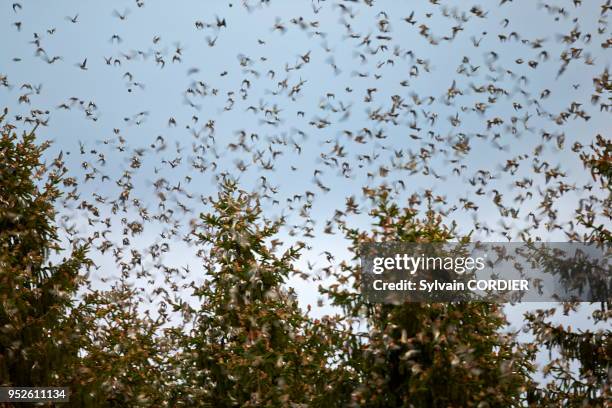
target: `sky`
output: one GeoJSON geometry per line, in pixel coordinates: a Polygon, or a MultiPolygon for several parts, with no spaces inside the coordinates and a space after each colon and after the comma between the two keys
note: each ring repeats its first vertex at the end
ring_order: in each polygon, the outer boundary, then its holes
{"type": "MultiPolygon", "coordinates": [[[[262,200],[267,217],[286,216],[289,226],[305,223],[298,213],[303,202],[291,204],[286,200],[312,191],[316,196],[309,211],[315,229],[299,268],[328,266],[323,251],[330,251],[338,261],[351,258],[346,241],[339,234],[324,234],[325,224],[351,195],[363,206],[362,187],[385,183],[396,190],[398,203],[428,189],[447,200],[450,208],[461,199],[473,201],[479,209],[450,211],[448,221],[456,221],[460,232],[485,241],[520,240],[519,231],[529,224],[528,212],[538,213],[542,191],[553,184],[533,172],[534,150],[543,145],[540,159],[565,174],[564,182],[577,186],[593,182],[572,148],[576,141],[586,146],[599,134],[609,132],[609,113],[592,104],[593,80],[609,66],[610,50],[601,46],[609,36],[599,1],[561,2],[515,1],[498,3],[368,1],[287,1],[144,2],[38,1],[0,3],[0,80],[0,108],[7,106],[12,123],[41,109],[48,125],[37,128],[38,138],[54,141],[47,157],[63,152],[68,166],[80,180],[80,200],[57,209],[61,220],[87,234],[105,227],[99,223],[88,225],[86,212],[76,207],[80,201],[101,198],[99,220],[113,215],[111,203],[123,190],[116,182],[127,171],[131,172],[132,195],[154,214],[160,208],[155,183],[163,178],[168,186],[183,186],[193,198],[176,191],[167,193],[168,206],[183,205],[192,212],[175,212],[178,229],[187,234],[190,220],[211,208],[199,198],[217,194],[217,177],[224,172],[236,177],[244,190],[261,190],[262,177],[276,201],[262,200]],[[533,198],[517,204],[515,182],[524,177],[533,178],[533,198]],[[588,120],[572,115],[560,124],[552,120],[574,102],[580,103],[590,116],[588,120]],[[501,217],[493,199],[497,191],[507,205],[520,211],[517,218],[501,217]],[[581,54],[558,76],[562,53],[581,48],[581,54]],[[483,169],[492,175],[481,196],[473,182],[483,169]],[[503,170],[509,160],[516,159],[521,163],[513,174],[503,170]],[[580,33],[574,44],[562,41],[574,28],[580,33]],[[250,152],[238,147],[242,131],[250,152]],[[485,114],[474,109],[478,102],[488,105],[485,114]],[[503,118],[503,125],[487,125],[493,118],[503,118]],[[468,152],[451,148],[468,142],[468,152]],[[509,223],[506,239],[499,225],[509,223]],[[448,100],[449,89],[461,92],[448,100]],[[414,166],[414,172],[392,163],[414,166]],[[392,101],[400,101],[396,117],[392,101]],[[492,229],[475,228],[475,221],[492,229]],[[504,93],[487,93],[492,87],[504,93]],[[252,160],[259,150],[261,161],[252,160]]],[[[205,278],[193,247],[176,238],[161,238],[167,225],[151,222],[130,243],[144,251],[152,245],[172,242],[163,262],[190,269],[186,280],[205,278]]],[[[578,189],[553,199],[560,224],[567,226],[585,190],[578,189]]],[[[297,289],[301,305],[317,303],[317,285],[330,282],[304,282],[296,278],[288,283],[297,289]]],[[[99,268],[92,275],[96,280],[118,276],[110,252],[94,254],[99,268]]],[[[566,241],[563,229],[547,231],[543,226],[533,233],[544,241],[566,241]]],[[[520,327],[522,311],[539,305],[520,305],[508,310],[513,327],[520,327]]],[[[371,220],[366,211],[350,220],[356,226],[367,229],[371,220]]],[[[585,313],[573,318],[572,326],[591,327],[585,313]]],[[[108,235],[120,242],[123,225],[114,225],[108,235]]],[[[138,212],[133,207],[120,215],[128,221],[138,219],[138,212]]],[[[297,239],[288,228],[279,233],[285,243],[297,239]]],[[[315,310],[321,314],[331,311],[326,305],[315,310]]],[[[144,264],[151,268],[153,261],[145,256],[144,264]]]]}

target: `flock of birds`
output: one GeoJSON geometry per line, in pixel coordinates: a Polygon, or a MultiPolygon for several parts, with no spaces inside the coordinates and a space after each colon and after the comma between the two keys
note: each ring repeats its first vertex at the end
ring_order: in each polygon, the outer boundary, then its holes
{"type": "Polygon", "coordinates": [[[107,266],[116,265],[126,276],[135,270],[154,288],[160,275],[176,289],[176,275],[188,281],[199,264],[191,230],[224,179],[237,180],[240,186],[259,196],[267,216],[284,216],[288,224],[282,238],[305,240],[313,253],[304,267],[311,270],[336,264],[342,244],[336,228],[339,219],[367,226],[367,193],[383,185],[401,205],[420,207],[432,205],[465,232],[483,240],[580,240],[583,233],[575,222],[577,214],[595,214],[607,200],[578,157],[589,150],[598,133],[609,139],[612,85],[608,68],[612,43],[608,22],[612,2],[502,0],[498,3],[449,5],[441,0],[405,3],[369,0],[306,0],[288,5],[268,0],[205,4],[153,4],[139,0],[124,8],[103,12],[76,1],[61,19],[38,4],[5,2],[1,7],[0,34],[12,45],[0,49],[0,105],[8,107],[8,120],[25,130],[37,127],[38,139],[55,139],[49,159],[64,162],[69,170],[58,218],[68,243],[91,241],[102,280],[111,279],[107,266]]]}

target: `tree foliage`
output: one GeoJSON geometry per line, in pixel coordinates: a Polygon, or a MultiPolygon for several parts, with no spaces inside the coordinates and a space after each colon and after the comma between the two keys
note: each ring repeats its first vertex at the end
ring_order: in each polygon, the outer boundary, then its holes
{"type": "Polygon", "coordinates": [[[196,323],[193,331],[187,339],[187,349],[192,357],[189,361],[197,371],[197,381],[204,401],[212,406],[289,406],[295,404],[305,404],[316,399],[325,384],[326,356],[325,339],[320,336],[310,320],[300,311],[295,294],[285,289],[283,285],[294,270],[293,264],[298,258],[302,245],[288,247],[280,256],[275,255],[275,248],[283,245],[275,237],[283,220],[263,220],[258,200],[237,189],[236,185],[227,180],[217,200],[212,203],[214,212],[201,215],[202,223],[194,231],[206,254],[204,258],[206,275],[204,283],[195,289],[195,293],[203,302],[196,312],[196,323]]]}
{"type": "MultiPolygon", "coordinates": [[[[533,333],[536,343],[545,350],[558,353],[558,357],[553,359],[545,365],[544,370],[546,377],[553,380],[538,391],[539,403],[543,406],[566,406],[571,407],[608,406],[612,401],[612,383],[610,379],[612,372],[612,342],[608,323],[612,317],[611,306],[609,302],[592,312],[592,320],[599,328],[595,330],[574,330],[570,325],[554,324],[549,320],[557,311],[556,307],[526,314],[527,328],[533,333]]],[[[591,146],[591,153],[583,152],[580,156],[584,164],[590,171],[594,180],[601,185],[604,195],[601,200],[593,198],[588,206],[580,206],[576,212],[576,221],[585,228],[584,241],[606,244],[612,243],[612,236],[608,228],[612,219],[610,212],[612,201],[612,191],[610,187],[612,142],[599,135],[591,146]]],[[[564,316],[571,316],[579,307],[579,303],[564,303],[562,312],[564,316]]]]}
{"type": "Polygon", "coordinates": [[[73,248],[71,254],[60,262],[54,263],[48,262],[49,256],[60,251],[57,228],[54,223],[54,203],[60,195],[59,185],[66,170],[59,157],[49,167],[41,161],[41,156],[49,144],[36,145],[34,131],[18,136],[11,124],[4,124],[1,130],[0,143],[0,258],[0,384],[27,386],[41,384],[56,385],[63,372],[70,369],[77,357],[71,321],[68,312],[81,281],[80,270],[88,261],[86,257],[87,247],[73,248]]]}
{"type": "MultiPolygon", "coordinates": [[[[402,206],[387,186],[363,191],[369,201],[371,228],[365,230],[354,227],[348,214],[357,212],[350,206],[336,217],[336,225],[344,234],[353,257],[325,270],[334,283],[320,287],[321,294],[332,301],[339,313],[316,319],[298,305],[296,294],[288,285],[289,278],[303,275],[297,265],[307,244],[299,241],[291,245],[279,241],[285,219],[266,219],[257,195],[242,191],[235,182],[224,178],[217,195],[192,227],[190,238],[203,265],[199,283],[190,285],[197,304],[185,301],[176,285],[159,291],[165,295],[155,311],[143,306],[143,295],[130,278],[137,264],[122,264],[121,277],[107,289],[92,289],[87,272],[89,240],[74,241],[69,255],[59,262],[51,261],[63,253],[54,207],[64,185],[70,185],[61,153],[48,167],[41,158],[49,143],[37,145],[33,131],[18,137],[13,126],[4,124],[0,144],[0,385],[71,387],[71,407],[251,406],[296,407],[445,407],[604,406],[610,401],[610,330],[580,332],[550,322],[554,309],[536,311],[525,316],[534,342],[522,343],[508,329],[502,306],[483,302],[370,304],[360,294],[359,246],[368,242],[468,242],[434,205],[436,198],[430,191],[402,206]],[[544,350],[556,355],[543,369],[550,382],[541,386],[534,380],[536,352],[544,350]],[[423,215],[417,208],[422,200],[427,204],[423,215]]],[[[584,228],[586,240],[609,243],[609,195],[600,201],[600,208],[577,208],[576,219],[584,228]]],[[[590,154],[583,153],[581,159],[608,194],[610,142],[599,137],[590,154]]],[[[611,313],[605,307],[592,313],[596,323],[607,323],[611,313]]],[[[564,313],[570,314],[578,305],[564,304],[564,313]]]]}
{"type": "MultiPolygon", "coordinates": [[[[531,349],[520,347],[513,335],[502,332],[508,323],[500,306],[481,302],[380,304],[374,305],[364,303],[358,291],[361,273],[358,265],[344,264],[337,279],[353,281],[352,289],[331,290],[329,294],[347,315],[363,321],[368,329],[366,341],[357,336],[351,336],[351,346],[345,362],[355,374],[352,402],[358,406],[385,407],[389,406],[450,407],[488,406],[493,407],[520,406],[530,385],[529,375],[533,370],[530,361],[531,349]]],[[[442,215],[432,210],[430,194],[425,194],[430,203],[426,216],[421,220],[414,208],[402,208],[390,197],[390,189],[383,188],[367,192],[375,207],[371,212],[373,227],[371,231],[361,231],[344,222],[340,224],[350,242],[355,261],[359,259],[359,244],[367,242],[443,242],[456,238],[453,226],[445,225],[442,215]]],[[[469,237],[461,237],[460,241],[467,241],[469,237]]]]}

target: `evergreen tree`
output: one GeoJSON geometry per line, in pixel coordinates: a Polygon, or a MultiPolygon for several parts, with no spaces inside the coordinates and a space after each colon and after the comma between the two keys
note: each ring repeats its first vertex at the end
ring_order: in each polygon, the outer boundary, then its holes
{"type": "MultiPolygon", "coordinates": [[[[538,391],[536,400],[539,406],[562,407],[606,407],[612,405],[612,342],[608,323],[612,317],[611,304],[604,302],[601,307],[592,312],[592,322],[600,327],[594,330],[577,331],[569,325],[555,324],[549,320],[557,311],[557,307],[525,314],[528,326],[535,338],[535,345],[557,356],[543,367],[545,376],[552,381],[538,391]]],[[[601,186],[603,194],[602,199],[592,195],[586,205],[581,204],[576,211],[576,222],[584,228],[584,236],[574,238],[582,241],[603,244],[609,247],[612,243],[612,235],[609,229],[612,219],[610,212],[612,205],[612,189],[610,185],[610,177],[612,173],[612,141],[598,135],[589,152],[582,152],[580,156],[584,164],[590,171],[594,181],[601,186]]],[[[563,304],[563,315],[570,316],[575,313],[581,304],[568,302],[563,304]]]]}
{"type": "MultiPolygon", "coordinates": [[[[62,375],[73,368],[78,356],[78,349],[75,345],[78,341],[67,313],[72,306],[76,292],[82,280],[78,271],[88,263],[85,246],[73,248],[71,255],[59,263],[49,263],[49,256],[60,252],[58,230],[54,223],[55,212],[54,203],[61,195],[59,186],[66,171],[60,154],[50,167],[44,164],[41,157],[49,143],[36,144],[34,130],[18,138],[13,125],[3,124],[0,133],[0,355],[0,385],[31,386],[60,386],[62,375]]],[[[6,115],[6,110],[0,120],[0,125],[6,115]]]]}
{"type": "MultiPolygon", "coordinates": [[[[347,334],[344,369],[355,374],[349,380],[353,389],[351,396],[353,406],[374,407],[498,407],[521,406],[530,387],[529,374],[533,368],[529,362],[532,351],[528,349],[522,350],[513,336],[503,331],[507,323],[501,305],[477,302],[437,303],[368,304],[359,292],[361,275],[360,266],[344,262],[335,278],[342,282],[352,282],[352,286],[335,286],[321,291],[331,296],[335,304],[342,307],[347,317],[367,328],[367,332],[358,335],[351,333],[347,334]]],[[[365,190],[372,202],[373,229],[369,232],[350,227],[345,220],[340,220],[340,225],[350,242],[355,261],[359,259],[359,245],[366,242],[444,242],[457,237],[453,226],[447,227],[443,222],[442,216],[434,211],[432,206],[433,196],[428,193],[429,209],[424,219],[418,218],[418,212],[414,207],[402,208],[393,201],[388,188],[382,187],[376,190],[365,190]]]]}
{"type": "Polygon", "coordinates": [[[177,381],[170,363],[175,348],[174,335],[164,332],[164,325],[167,321],[167,315],[161,313],[156,319],[152,318],[149,311],[139,307],[143,301],[139,290],[122,278],[106,291],[93,290],[85,294],[81,302],[72,314],[80,339],[79,347],[80,355],[78,363],[73,372],[66,376],[66,383],[73,391],[70,400],[70,405],[76,407],[152,407],[181,406],[171,404],[175,395],[177,381]]]}
{"type": "Polygon", "coordinates": [[[205,405],[219,407],[242,406],[287,406],[310,403],[321,395],[326,381],[326,342],[299,307],[294,293],[284,287],[285,281],[294,270],[292,264],[299,258],[300,244],[288,248],[278,257],[274,251],[283,244],[274,238],[282,224],[282,220],[263,220],[257,198],[238,190],[234,183],[226,180],[217,200],[213,201],[214,212],[201,215],[202,223],[194,231],[202,248],[206,274],[205,281],[194,293],[203,301],[200,309],[195,311],[196,323],[193,333],[187,340],[186,353],[192,357],[188,362],[195,366],[196,372],[193,394],[196,401],[200,398],[205,405]]]}

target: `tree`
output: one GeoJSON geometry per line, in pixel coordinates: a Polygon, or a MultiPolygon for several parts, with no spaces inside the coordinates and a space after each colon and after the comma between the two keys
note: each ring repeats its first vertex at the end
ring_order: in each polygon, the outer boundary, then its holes
{"type": "Polygon", "coordinates": [[[61,252],[58,227],[54,224],[56,202],[61,196],[61,184],[69,185],[61,155],[54,160],[50,170],[41,160],[50,143],[38,145],[33,131],[19,138],[10,124],[2,126],[0,145],[0,312],[0,384],[19,386],[68,386],[71,390],[70,405],[82,407],[141,406],[163,406],[170,394],[168,390],[174,383],[165,363],[171,352],[171,342],[166,341],[160,328],[166,320],[163,316],[155,320],[138,308],[137,291],[123,279],[107,291],[86,290],[77,302],[77,290],[88,287],[89,281],[79,272],[90,264],[87,254],[87,245],[75,247],[70,257],[57,264],[49,262],[50,255],[61,252]]]}
{"type": "MultiPolygon", "coordinates": [[[[0,260],[0,385],[35,386],[61,385],[60,378],[73,367],[78,357],[75,334],[67,312],[73,305],[73,299],[82,281],[78,271],[88,263],[86,246],[72,248],[72,254],[58,263],[49,262],[50,255],[60,252],[58,230],[54,223],[54,203],[61,195],[59,186],[66,171],[60,155],[49,167],[40,160],[49,143],[36,144],[34,130],[18,138],[12,125],[4,124],[1,130],[0,143],[0,260]]],[[[0,120],[1,124],[6,116],[6,109],[0,120]]]]}
{"type": "MultiPolygon", "coordinates": [[[[335,286],[321,291],[330,296],[336,305],[342,307],[347,318],[354,318],[353,328],[359,322],[367,327],[367,332],[361,334],[347,333],[344,369],[355,374],[348,378],[353,388],[351,398],[355,406],[380,407],[496,407],[519,406],[525,401],[530,384],[529,375],[533,369],[530,360],[534,350],[521,348],[513,335],[501,331],[507,323],[501,305],[478,302],[438,303],[367,304],[358,290],[361,277],[360,266],[343,262],[335,278],[340,282],[352,282],[351,286],[335,286]]],[[[367,242],[444,242],[457,237],[454,226],[445,226],[442,215],[435,212],[432,206],[433,196],[428,192],[429,208],[424,219],[418,218],[418,212],[414,207],[402,208],[393,201],[388,188],[382,187],[376,190],[365,190],[372,203],[373,230],[369,232],[350,227],[345,219],[338,222],[351,244],[350,248],[355,260],[359,259],[359,244],[367,242]]]]}
{"type": "Polygon", "coordinates": [[[185,343],[186,363],[194,372],[191,394],[195,401],[202,400],[205,405],[218,407],[243,406],[290,406],[294,404],[311,404],[323,395],[327,368],[327,343],[316,327],[312,327],[309,318],[301,312],[294,293],[283,286],[286,279],[294,270],[292,264],[298,257],[303,244],[292,245],[279,256],[275,255],[276,248],[282,245],[275,237],[283,221],[262,220],[258,198],[241,191],[230,181],[225,181],[217,199],[212,202],[214,212],[201,215],[202,224],[193,230],[199,240],[206,273],[205,282],[195,290],[195,294],[202,302],[201,307],[195,311],[195,328],[185,343]]]}
{"type": "Polygon", "coordinates": [[[167,323],[167,315],[161,314],[153,320],[148,311],[138,307],[143,303],[139,291],[127,282],[125,278],[122,278],[107,291],[94,290],[85,294],[81,302],[72,313],[81,340],[79,345],[80,357],[78,364],[66,379],[73,392],[70,398],[70,405],[77,407],[106,407],[127,406],[134,407],[169,406],[176,395],[177,378],[170,362],[176,349],[173,333],[164,333],[163,325],[167,323]]]}
{"type": "MultiPolygon", "coordinates": [[[[579,331],[573,330],[571,326],[551,323],[549,319],[556,313],[556,308],[526,313],[527,327],[534,336],[536,345],[558,355],[543,367],[545,377],[553,379],[550,383],[538,390],[537,401],[540,406],[563,407],[600,407],[609,406],[612,401],[611,387],[612,359],[612,341],[609,329],[603,328],[612,317],[609,301],[592,312],[593,323],[600,325],[600,329],[579,331]]],[[[591,194],[588,202],[580,205],[576,212],[576,223],[583,227],[585,232],[583,236],[574,238],[586,242],[590,242],[608,245],[612,244],[612,235],[608,228],[612,220],[610,212],[612,205],[612,191],[609,178],[612,174],[612,142],[598,135],[590,147],[591,153],[583,152],[579,155],[586,168],[590,170],[594,181],[600,184],[604,195],[601,199],[591,194]]],[[[567,302],[563,305],[563,314],[567,316],[575,312],[581,304],[567,302]]]]}

